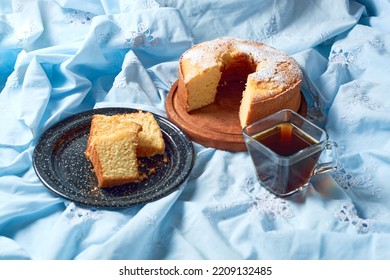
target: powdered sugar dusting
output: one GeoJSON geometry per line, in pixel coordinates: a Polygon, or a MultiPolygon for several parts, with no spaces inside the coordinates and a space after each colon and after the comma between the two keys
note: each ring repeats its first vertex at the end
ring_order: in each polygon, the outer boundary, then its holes
{"type": "Polygon", "coordinates": [[[182,60],[187,60],[193,65],[204,69],[212,67],[219,66],[224,62],[219,60],[225,52],[236,52],[245,54],[251,62],[257,65],[256,72],[249,75],[249,78],[256,82],[270,82],[274,83],[278,86],[286,87],[297,82],[301,79],[302,75],[300,68],[293,58],[284,53],[264,44],[246,41],[232,38],[223,37],[210,41],[201,43],[195,46],[183,54],[182,60]]]}
{"type": "Polygon", "coordinates": [[[210,54],[215,52],[212,46],[208,46],[200,47],[202,46],[198,46],[194,48],[193,48],[188,51],[183,55],[183,59],[188,60],[194,65],[198,65],[202,67],[210,67],[217,64],[214,56],[210,54]]]}

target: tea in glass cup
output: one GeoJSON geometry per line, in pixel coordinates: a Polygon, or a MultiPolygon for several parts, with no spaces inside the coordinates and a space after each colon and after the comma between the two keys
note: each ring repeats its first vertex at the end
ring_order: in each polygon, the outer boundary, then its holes
{"type": "Polygon", "coordinates": [[[243,128],[243,134],[247,148],[255,167],[258,179],[263,186],[273,193],[280,196],[288,196],[306,189],[311,177],[316,174],[327,172],[337,167],[337,156],[336,143],[329,141],[327,133],[300,115],[291,110],[286,109],[255,122],[243,128]],[[332,153],[331,160],[323,163],[319,163],[320,157],[325,150],[332,153]]]}

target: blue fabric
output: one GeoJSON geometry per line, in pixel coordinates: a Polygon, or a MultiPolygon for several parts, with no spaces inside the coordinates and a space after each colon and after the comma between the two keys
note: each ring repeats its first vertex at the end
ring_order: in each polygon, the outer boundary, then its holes
{"type": "Polygon", "coordinates": [[[163,0],[112,0],[90,1],[62,0],[8,1],[2,0],[0,9],[0,259],[390,259],[390,189],[386,178],[390,171],[390,101],[389,97],[390,77],[390,2],[385,0],[336,1],[284,0],[205,1],[163,0]],[[194,142],[197,160],[189,177],[178,190],[157,201],[116,210],[81,207],[50,192],[38,179],[32,167],[32,154],[40,136],[47,128],[73,114],[93,108],[117,106],[147,109],[164,116],[166,95],[176,79],[179,56],[194,44],[220,36],[228,36],[264,42],[290,54],[298,61],[304,73],[303,92],[308,102],[308,117],[326,130],[332,140],[338,143],[340,156],[338,169],[332,173],[315,176],[303,200],[293,200],[277,198],[260,187],[256,180],[253,168],[247,152],[232,153],[205,147],[194,142]]]}

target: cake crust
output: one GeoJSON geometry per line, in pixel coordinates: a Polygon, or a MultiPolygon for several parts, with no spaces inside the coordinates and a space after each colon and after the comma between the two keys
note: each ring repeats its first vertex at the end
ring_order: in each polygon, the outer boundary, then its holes
{"type": "Polygon", "coordinates": [[[111,116],[96,114],[92,116],[89,138],[88,136],[87,146],[85,154],[88,159],[90,156],[90,150],[93,142],[97,136],[105,135],[109,135],[121,130],[125,130],[138,133],[142,128],[142,126],[126,118],[123,118],[124,115],[118,114],[111,116]]]}
{"type": "Polygon", "coordinates": [[[91,162],[98,181],[98,186],[102,188],[117,186],[132,182],[139,181],[140,177],[138,166],[138,157],[150,157],[159,154],[163,154],[165,149],[165,142],[160,128],[154,116],[149,112],[138,111],[133,113],[119,114],[110,116],[97,114],[92,116],[90,132],[85,153],[85,155],[91,162]]]}
{"type": "Polygon", "coordinates": [[[149,157],[153,156],[157,154],[162,154],[165,149],[165,142],[160,128],[157,122],[152,113],[139,111],[135,113],[124,114],[123,117],[133,122],[142,126],[142,129],[138,135],[139,139],[137,154],[140,157],[149,157]]]}
{"type": "Polygon", "coordinates": [[[178,73],[178,97],[188,112],[201,108],[215,101],[218,85],[222,82],[221,78],[228,79],[244,79],[246,83],[239,114],[241,127],[282,109],[298,110],[301,102],[301,95],[302,73],[300,67],[292,57],[265,44],[224,37],[195,45],[180,57],[178,73]]]}

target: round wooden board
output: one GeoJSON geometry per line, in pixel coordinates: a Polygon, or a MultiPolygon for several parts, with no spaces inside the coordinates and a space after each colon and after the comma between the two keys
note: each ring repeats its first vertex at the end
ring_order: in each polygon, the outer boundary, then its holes
{"type": "MultiPolygon", "coordinates": [[[[168,119],[177,125],[187,133],[192,140],[205,146],[228,151],[246,151],[246,148],[238,115],[244,83],[237,81],[231,81],[227,84],[218,88],[218,90],[215,102],[207,106],[193,111],[189,113],[185,110],[185,106],[178,97],[177,90],[177,80],[172,86],[168,94],[166,102],[166,110],[168,119]]],[[[299,114],[306,115],[306,103],[303,97],[299,114]]]]}

